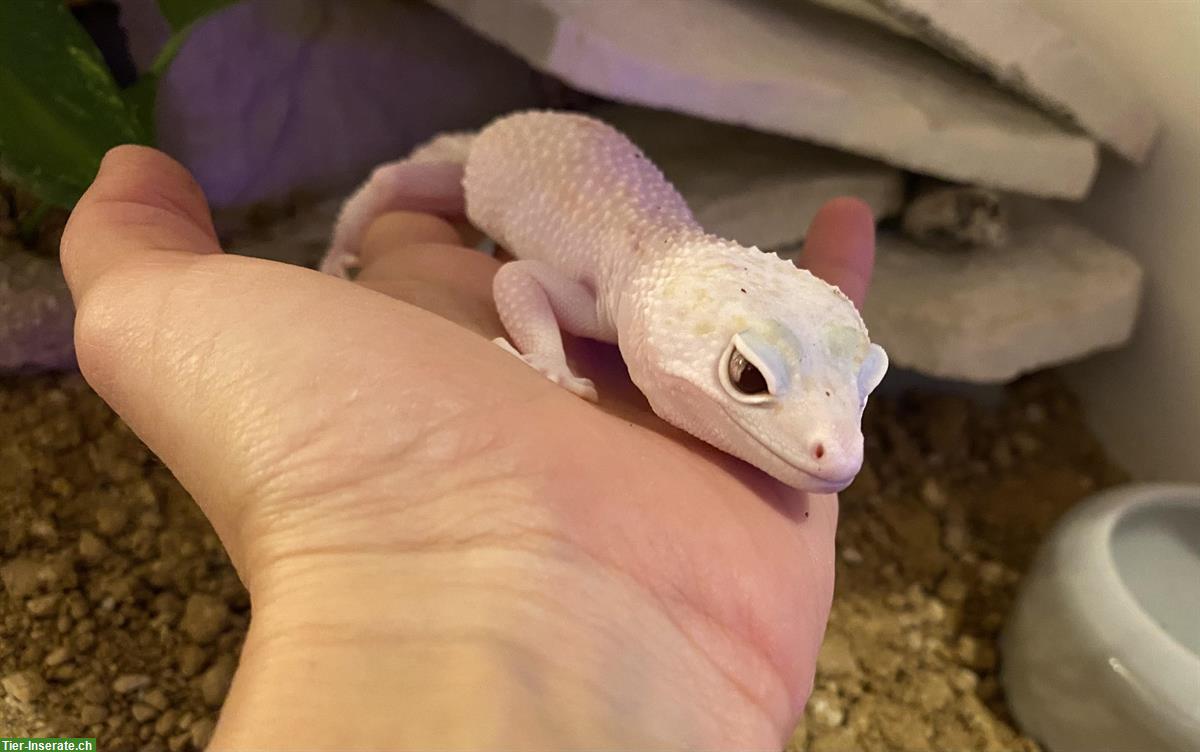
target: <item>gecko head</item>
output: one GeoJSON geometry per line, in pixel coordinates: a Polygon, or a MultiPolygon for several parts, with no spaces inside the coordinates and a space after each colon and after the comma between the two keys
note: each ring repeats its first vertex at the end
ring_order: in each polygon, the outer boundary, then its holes
{"type": "Polygon", "coordinates": [[[791,486],[812,492],[831,493],[847,487],[859,470],[863,459],[862,414],[868,396],[883,379],[889,361],[882,347],[871,342],[855,306],[838,290],[804,271],[792,267],[751,283],[735,281],[733,289],[722,292],[711,274],[702,283],[713,305],[684,312],[667,299],[661,301],[651,327],[672,320],[656,338],[663,346],[648,348],[649,369],[630,369],[658,415],[715,446],[754,465],[791,486]]]}

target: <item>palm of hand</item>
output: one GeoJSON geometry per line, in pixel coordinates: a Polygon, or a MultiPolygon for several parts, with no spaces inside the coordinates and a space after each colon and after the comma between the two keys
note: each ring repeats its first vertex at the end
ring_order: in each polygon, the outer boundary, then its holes
{"type": "MultiPolygon", "coordinates": [[[[504,334],[491,303],[490,280],[499,263],[455,244],[445,224],[401,214],[380,221],[368,237],[358,286],[304,270],[219,254],[203,204],[176,167],[149,153],[129,152],[79,205],[64,240],[64,265],[80,306],[76,340],[84,374],[183,482],[208,514],[249,587],[274,582],[370,556],[374,567],[403,567],[413,551],[488,547],[532,549],[553,567],[585,570],[646,600],[695,647],[695,659],[710,661],[783,723],[806,699],[831,594],[836,497],[806,497],[660,422],[628,381],[614,347],[588,342],[571,343],[578,370],[595,380],[602,402],[594,406],[553,385],[487,340],[504,334]]],[[[809,257],[813,271],[853,289],[866,274],[843,258],[809,257]]],[[[859,219],[832,218],[809,239],[862,235],[859,219]]]]}

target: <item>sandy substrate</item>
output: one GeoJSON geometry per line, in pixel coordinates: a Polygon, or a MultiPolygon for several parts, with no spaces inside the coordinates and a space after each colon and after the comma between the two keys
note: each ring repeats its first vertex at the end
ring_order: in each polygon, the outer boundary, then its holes
{"type": "MultiPolygon", "coordinates": [[[[843,498],[837,593],[813,697],[790,747],[817,752],[923,750],[1035,750],[1038,746],[1013,731],[996,678],[996,636],[1038,539],[1064,510],[1092,491],[1123,479],[1087,431],[1073,399],[1050,377],[1037,377],[1015,385],[1001,404],[985,408],[961,398],[926,394],[873,400],[867,417],[868,464],[843,498]]],[[[95,736],[103,749],[200,749],[206,742],[231,677],[248,621],[248,600],[212,530],[174,479],[77,376],[0,378],[0,736],[95,736]]]]}

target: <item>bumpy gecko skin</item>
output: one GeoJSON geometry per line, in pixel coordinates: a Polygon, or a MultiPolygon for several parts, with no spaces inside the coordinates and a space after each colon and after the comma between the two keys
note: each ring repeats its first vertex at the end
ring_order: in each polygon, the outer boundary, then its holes
{"type": "Polygon", "coordinates": [[[575,114],[529,111],[501,118],[472,138],[460,134],[436,140],[409,159],[381,167],[345,206],[323,269],[337,274],[345,270],[370,219],[391,208],[415,208],[403,195],[418,196],[417,205],[455,203],[449,189],[439,198],[430,181],[451,180],[460,168],[466,212],[472,223],[518,257],[498,271],[494,284],[495,303],[513,344],[499,343],[552,380],[584,398],[597,399],[593,383],[569,371],[559,331],[617,343],[633,380],[661,418],[795,487],[814,492],[839,491],[852,481],[862,463],[861,416],[867,397],[886,373],[887,354],[871,341],[854,304],[837,289],[776,256],[704,233],[677,191],[627,138],[601,121],[575,114]]]}

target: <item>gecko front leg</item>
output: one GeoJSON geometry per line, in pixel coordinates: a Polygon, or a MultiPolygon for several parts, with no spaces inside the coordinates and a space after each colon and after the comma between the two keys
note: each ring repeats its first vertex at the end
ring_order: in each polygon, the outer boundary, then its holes
{"type": "Polygon", "coordinates": [[[535,260],[519,260],[503,265],[494,278],[493,291],[498,313],[515,346],[501,337],[493,341],[518,357],[557,384],[590,401],[597,401],[597,393],[591,380],[573,375],[567,364],[561,332],[606,341],[615,341],[616,329],[601,321],[598,312],[595,293],[585,285],[568,277],[546,263],[535,260]]]}

